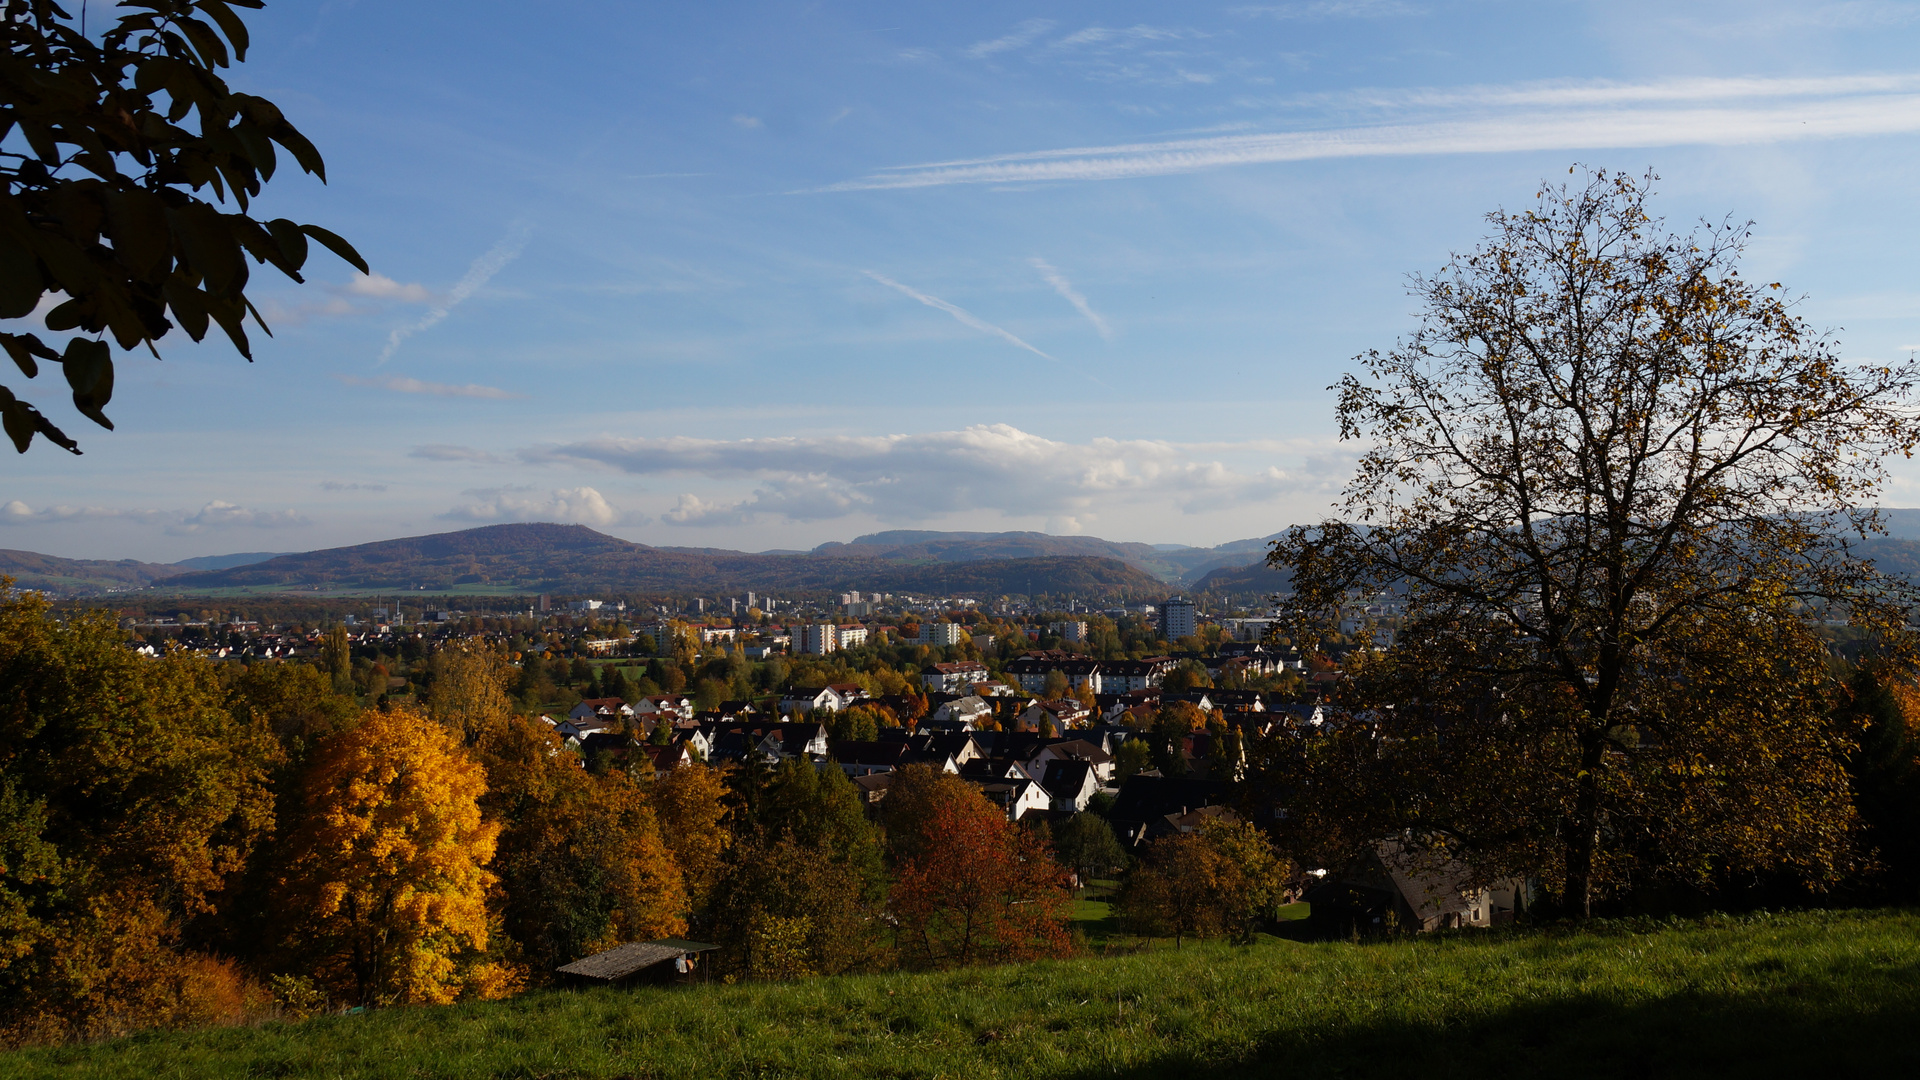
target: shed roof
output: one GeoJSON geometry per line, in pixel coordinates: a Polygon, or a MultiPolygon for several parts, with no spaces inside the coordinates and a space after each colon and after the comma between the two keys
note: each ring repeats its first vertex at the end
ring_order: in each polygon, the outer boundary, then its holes
{"type": "Polygon", "coordinates": [[[653,941],[628,943],[557,968],[560,973],[611,981],[623,978],[650,966],[688,954],[711,950],[718,946],[680,939],[670,938],[653,941]]]}

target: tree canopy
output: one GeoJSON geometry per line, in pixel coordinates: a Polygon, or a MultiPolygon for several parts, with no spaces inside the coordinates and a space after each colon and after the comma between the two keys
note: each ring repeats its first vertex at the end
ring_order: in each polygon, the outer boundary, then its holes
{"type": "Polygon", "coordinates": [[[1859,559],[1851,541],[1879,529],[1873,506],[1890,457],[1910,455],[1920,435],[1908,404],[1915,366],[1847,365],[1833,339],[1796,317],[1779,284],[1749,283],[1737,269],[1750,229],[1725,223],[1672,233],[1646,209],[1653,178],[1594,172],[1584,185],[1542,186],[1536,209],[1489,214],[1492,236],[1410,290],[1424,304],[1419,329],[1388,352],[1368,352],[1338,385],[1342,436],[1368,443],[1334,521],[1289,531],[1268,561],[1293,573],[1295,641],[1328,631],[1344,610],[1385,596],[1405,605],[1392,648],[1349,664],[1352,721],[1331,736],[1278,747],[1295,830],[1317,820],[1351,846],[1406,829],[1493,872],[1538,873],[1575,913],[1589,912],[1594,896],[1662,875],[1698,880],[1734,870],[1785,867],[1819,881],[1848,859],[1849,804],[1843,767],[1850,734],[1828,722],[1830,682],[1816,622],[1843,617],[1891,649],[1902,640],[1909,589],[1859,559]]]}

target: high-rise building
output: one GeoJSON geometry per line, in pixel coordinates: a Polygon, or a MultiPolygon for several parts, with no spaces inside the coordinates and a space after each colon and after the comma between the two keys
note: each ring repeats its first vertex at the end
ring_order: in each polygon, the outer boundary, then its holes
{"type": "Polygon", "coordinates": [[[1066,642],[1082,642],[1088,639],[1088,624],[1084,621],[1063,621],[1049,624],[1048,628],[1050,632],[1058,634],[1066,642]]]}
{"type": "Polygon", "coordinates": [[[965,632],[960,625],[952,622],[928,622],[920,623],[918,641],[922,644],[945,646],[951,646],[959,644],[965,632]]]}
{"type": "Polygon", "coordinates": [[[839,646],[839,629],[835,624],[824,623],[806,625],[795,628],[794,643],[797,653],[813,655],[824,655],[837,650],[839,646]]]}
{"type": "Polygon", "coordinates": [[[1195,614],[1195,606],[1192,601],[1179,597],[1174,597],[1166,601],[1160,613],[1160,626],[1162,638],[1170,642],[1194,635],[1197,631],[1197,624],[1195,614]]]}

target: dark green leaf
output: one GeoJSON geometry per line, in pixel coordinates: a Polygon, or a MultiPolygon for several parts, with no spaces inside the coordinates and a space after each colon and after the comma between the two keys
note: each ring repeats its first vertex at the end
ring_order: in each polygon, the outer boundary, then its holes
{"type": "Polygon", "coordinates": [[[81,453],[76,443],[29,404],[19,400],[4,387],[0,387],[0,424],[14,443],[18,452],[25,453],[35,433],[43,434],[51,441],[77,455],[81,453]]]}
{"type": "Polygon", "coordinates": [[[266,226],[280,247],[288,265],[296,271],[303,267],[308,255],[308,243],[305,235],[298,224],[286,218],[278,218],[270,221],[266,226]]]}
{"type": "Polygon", "coordinates": [[[301,231],[319,242],[335,254],[352,265],[364,274],[370,274],[370,268],[362,256],[344,239],[321,227],[309,224],[300,226],[301,231]]]}
{"type": "Polygon", "coordinates": [[[318,151],[292,124],[284,122],[276,127],[270,129],[272,138],[295,156],[296,160],[305,172],[319,177],[322,181],[326,180],[324,163],[318,151]]]}
{"type": "Polygon", "coordinates": [[[119,261],[140,278],[150,278],[162,270],[171,250],[171,232],[168,226],[165,205],[157,196],[142,190],[115,192],[108,199],[109,229],[119,261]]]}
{"type": "Polygon", "coordinates": [[[102,410],[112,397],[114,373],[110,346],[106,342],[83,338],[75,338],[69,342],[62,361],[67,379],[73,391],[73,401],[77,410],[103,427],[111,430],[113,426],[102,410]]]}
{"type": "Polygon", "coordinates": [[[249,35],[244,23],[231,9],[228,5],[220,0],[198,0],[195,7],[205,13],[217,23],[232,46],[235,62],[244,62],[249,43],[249,35]]]}
{"type": "Polygon", "coordinates": [[[35,357],[57,362],[61,356],[41,342],[36,335],[26,334],[0,333],[0,342],[28,378],[37,377],[38,371],[35,357]]]}
{"type": "Polygon", "coordinates": [[[11,237],[0,238],[0,318],[21,318],[30,314],[44,293],[45,288],[38,264],[31,251],[15,242],[11,237]]]}

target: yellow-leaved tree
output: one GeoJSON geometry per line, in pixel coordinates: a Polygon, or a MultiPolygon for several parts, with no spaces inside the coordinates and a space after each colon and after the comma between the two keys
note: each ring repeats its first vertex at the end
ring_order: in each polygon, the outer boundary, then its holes
{"type": "Polygon", "coordinates": [[[488,942],[487,894],[497,879],[487,868],[494,855],[500,826],[483,819],[479,802],[486,789],[484,770],[465,755],[455,734],[413,709],[366,713],[354,727],[322,739],[302,783],[306,816],[293,838],[279,905],[295,923],[296,948],[312,957],[316,976],[338,994],[366,1004],[449,1002],[470,987],[484,993],[500,985],[499,973],[486,964],[461,964],[462,955],[484,951],[488,942]]]}

